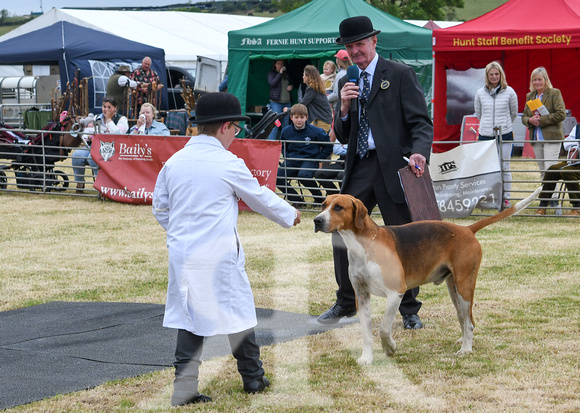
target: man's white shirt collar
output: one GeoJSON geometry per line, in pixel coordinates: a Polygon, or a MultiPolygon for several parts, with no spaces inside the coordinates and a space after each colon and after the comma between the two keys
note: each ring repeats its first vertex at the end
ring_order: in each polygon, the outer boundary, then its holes
{"type": "MultiPolygon", "coordinates": [[[[364,71],[370,76],[369,79],[372,85],[372,79],[374,75],[378,61],[378,53],[375,52],[375,56],[364,71]]],[[[359,67],[359,78],[363,71],[359,67]]]]}

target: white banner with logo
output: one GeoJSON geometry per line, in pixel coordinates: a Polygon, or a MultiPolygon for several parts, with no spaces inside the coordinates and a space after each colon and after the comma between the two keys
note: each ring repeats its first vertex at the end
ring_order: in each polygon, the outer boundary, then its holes
{"type": "Polygon", "coordinates": [[[433,183],[434,191],[442,218],[460,218],[469,216],[475,208],[486,209],[501,209],[501,173],[497,146],[495,140],[488,140],[461,145],[444,153],[431,154],[429,169],[433,183]]]}

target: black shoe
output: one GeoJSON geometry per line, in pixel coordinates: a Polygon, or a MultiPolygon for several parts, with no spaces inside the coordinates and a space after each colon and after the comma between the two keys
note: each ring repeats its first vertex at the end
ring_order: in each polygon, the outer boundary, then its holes
{"type": "Polygon", "coordinates": [[[174,392],[171,398],[171,406],[183,406],[188,404],[203,403],[211,402],[212,401],[211,397],[198,393],[194,395],[188,392],[178,391],[174,391],[174,392]]]}
{"type": "Polygon", "coordinates": [[[270,382],[264,375],[261,379],[248,383],[244,383],[244,387],[243,387],[245,392],[251,394],[262,392],[266,387],[270,386],[270,382]]]}
{"type": "Polygon", "coordinates": [[[336,302],[331,308],[317,318],[317,321],[322,324],[334,324],[338,323],[341,318],[346,317],[352,317],[356,315],[357,311],[355,306],[347,307],[341,305],[336,302]]]}
{"type": "Polygon", "coordinates": [[[404,329],[421,329],[423,326],[421,321],[418,315],[416,314],[410,314],[408,315],[403,315],[403,323],[404,329]]]}

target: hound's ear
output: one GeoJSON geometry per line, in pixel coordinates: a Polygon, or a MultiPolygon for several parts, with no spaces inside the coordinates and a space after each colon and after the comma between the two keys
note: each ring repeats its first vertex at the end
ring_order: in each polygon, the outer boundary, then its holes
{"type": "Polygon", "coordinates": [[[354,210],[355,225],[357,229],[362,229],[364,226],[364,221],[366,217],[367,213],[367,209],[363,203],[358,199],[355,198],[353,202],[354,210]]]}

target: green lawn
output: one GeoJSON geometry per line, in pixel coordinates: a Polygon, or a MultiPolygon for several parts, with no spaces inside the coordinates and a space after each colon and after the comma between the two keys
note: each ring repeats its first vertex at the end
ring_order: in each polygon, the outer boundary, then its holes
{"type": "Polygon", "coordinates": [[[460,8],[456,9],[456,20],[461,21],[467,21],[473,19],[482,15],[500,6],[509,0],[464,0],[464,8],[460,8]]]}

